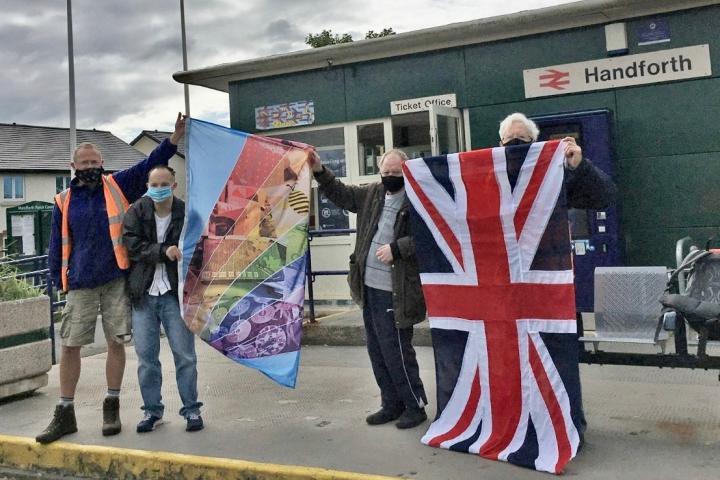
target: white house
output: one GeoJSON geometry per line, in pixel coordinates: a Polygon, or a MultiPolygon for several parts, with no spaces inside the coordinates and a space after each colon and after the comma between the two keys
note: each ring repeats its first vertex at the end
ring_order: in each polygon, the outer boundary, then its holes
{"type": "MultiPolygon", "coordinates": [[[[164,140],[172,135],[172,132],[167,132],[155,130],[143,130],[137,137],[130,142],[131,147],[132,146],[147,156],[164,140]]],[[[177,152],[170,160],[169,164],[175,171],[178,186],[175,193],[179,197],[185,199],[186,185],[185,152],[184,137],[179,141],[177,152]]]]}
{"type": "MultiPolygon", "coordinates": [[[[13,238],[8,238],[7,210],[33,202],[45,202],[52,205],[54,195],[67,187],[71,179],[70,160],[69,129],[15,124],[0,124],[0,196],[0,257],[12,242],[22,246],[21,252],[42,254],[47,247],[50,215],[46,214],[39,219],[30,218],[35,208],[13,220],[13,238]]],[[[97,145],[102,154],[106,171],[112,172],[128,168],[146,156],[108,131],[78,129],[77,142],[89,142],[97,145]]],[[[39,203],[34,203],[32,207],[39,207],[39,203]]]]}

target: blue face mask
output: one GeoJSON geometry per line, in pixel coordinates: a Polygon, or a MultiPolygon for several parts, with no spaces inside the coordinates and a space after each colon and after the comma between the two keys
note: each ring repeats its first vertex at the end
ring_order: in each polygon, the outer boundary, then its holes
{"type": "Polygon", "coordinates": [[[166,187],[149,187],[147,191],[146,196],[150,197],[154,202],[161,202],[168,199],[172,196],[172,189],[171,185],[166,187]]]}

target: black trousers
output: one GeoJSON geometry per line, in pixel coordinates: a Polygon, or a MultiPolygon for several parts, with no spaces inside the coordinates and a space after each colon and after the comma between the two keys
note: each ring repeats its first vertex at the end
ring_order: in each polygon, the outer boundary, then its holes
{"type": "Polygon", "coordinates": [[[381,392],[382,407],[393,409],[403,409],[409,407],[421,408],[427,404],[427,399],[421,379],[415,351],[412,345],[413,327],[396,329],[393,308],[392,293],[366,286],[363,313],[367,342],[367,347],[374,375],[381,392]]]}

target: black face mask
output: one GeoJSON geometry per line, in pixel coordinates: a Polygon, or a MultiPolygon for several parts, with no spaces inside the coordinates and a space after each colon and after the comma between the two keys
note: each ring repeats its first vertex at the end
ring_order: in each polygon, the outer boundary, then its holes
{"type": "Polygon", "coordinates": [[[404,184],[404,178],[401,176],[384,176],[380,179],[387,192],[394,193],[398,191],[403,188],[404,184]]]}
{"type": "Polygon", "coordinates": [[[91,185],[99,183],[102,175],[104,171],[102,167],[97,168],[93,168],[81,170],[76,170],[75,175],[82,183],[91,185]]]}
{"type": "Polygon", "coordinates": [[[510,140],[504,143],[503,142],[503,146],[513,146],[526,145],[532,143],[531,141],[526,141],[522,139],[518,138],[514,138],[510,140]]]}

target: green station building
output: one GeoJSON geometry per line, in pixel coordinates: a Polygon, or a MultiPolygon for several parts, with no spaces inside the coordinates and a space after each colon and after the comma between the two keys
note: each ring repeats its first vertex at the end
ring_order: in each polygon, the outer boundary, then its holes
{"type": "MultiPolygon", "coordinates": [[[[541,139],[575,135],[588,158],[615,178],[619,191],[618,206],[602,212],[577,211],[572,224],[577,267],[585,262],[590,272],[597,265],[675,265],[675,242],[686,235],[704,241],[720,231],[720,77],[720,4],[708,1],[588,0],[543,9],[425,29],[382,38],[301,51],[176,73],[176,81],[229,92],[231,128],[315,144],[326,165],[345,181],[356,184],[377,181],[376,157],[391,148],[402,148],[412,157],[450,153],[498,145],[498,123],[508,114],[520,111],[535,119],[541,128],[541,139]]],[[[354,236],[342,235],[313,241],[313,268],[345,268],[354,236]]],[[[316,194],[312,229],[353,228],[355,219],[316,194]]],[[[321,281],[320,296],[339,299],[348,296],[344,285],[335,278],[321,281]]]]}

